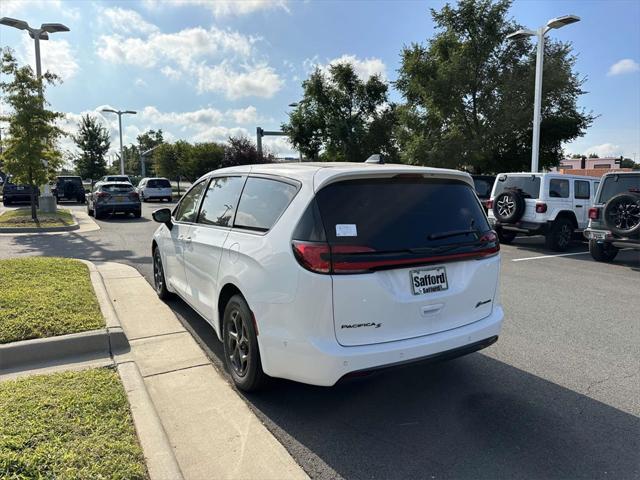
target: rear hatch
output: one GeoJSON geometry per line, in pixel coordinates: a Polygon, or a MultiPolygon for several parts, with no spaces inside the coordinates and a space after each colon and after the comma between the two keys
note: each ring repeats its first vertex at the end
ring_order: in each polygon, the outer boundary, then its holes
{"type": "Polygon", "coordinates": [[[498,245],[472,187],[462,180],[430,178],[412,174],[381,178],[365,178],[336,182],[322,188],[316,195],[317,211],[322,223],[330,251],[334,306],[334,323],[336,338],[341,345],[354,346],[401,340],[435,333],[459,327],[479,320],[491,314],[496,290],[499,268],[498,245]]]}
{"type": "Polygon", "coordinates": [[[136,193],[131,185],[123,184],[118,184],[116,185],[102,185],[101,191],[98,195],[98,202],[105,204],[113,204],[136,203],[140,201],[137,193],[136,193]]]}

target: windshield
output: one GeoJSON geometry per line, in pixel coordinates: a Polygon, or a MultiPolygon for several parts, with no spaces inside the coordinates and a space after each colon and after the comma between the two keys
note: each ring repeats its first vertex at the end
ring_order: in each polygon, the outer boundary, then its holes
{"type": "Polygon", "coordinates": [[[474,177],[473,179],[474,183],[474,187],[477,194],[479,198],[485,199],[489,198],[492,190],[495,178],[494,177],[490,178],[484,178],[474,177]]]}
{"type": "Polygon", "coordinates": [[[605,178],[600,188],[599,203],[607,203],[612,197],[620,193],[632,191],[640,192],[640,174],[635,175],[612,175],[605,178]]]}
{"type": "Polygon", "coordinates": [[[477,241],[481,233],[489,230],[486,218],[479,204],[474,191],[468,184],[456,180],[412,178],[408,179],[389,178],[344,181],[327,186],[317,193],[317,201],[328,242],[333,245],[352,245],[365,246],[380,252],[402,251],[477,241]]]}
{"type": "Polygon", "coordinates": [[[495,187],[494,198],[496,197],[505,191],[513,189],[521,191],[525,197],[535,199],[539,198],[540,190],[540,176],[521,176],[499,175],[495,187]]]}

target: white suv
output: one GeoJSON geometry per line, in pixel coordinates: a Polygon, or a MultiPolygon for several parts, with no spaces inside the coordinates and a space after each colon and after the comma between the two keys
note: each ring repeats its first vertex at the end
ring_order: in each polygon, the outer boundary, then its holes
{"type": "Polygon", "coordinates": [[[167,208],[154,211],[153,218],[161,224],[152,241],[155,288],[161,298],[176,292],[211,325],[224,345],[224,359],[235,384],[244,391],[258,388],[268,375],[329,387],[348,374],[424,359],[449,358],[485,348],[497,340],[503,317],[498,292],[500,262],[498,238],[489,226],[468,174],[452,170],[394,165],[334,163],[236,166],[215,171],[197,180],[173,211],[167,208]]]}
{"type": "Polygon", "coordinates": [[[166,200],[170,202],[172,199],[172,187],[170,182],[168,179],[161,177],[155,178],[144,178],[141,180],[136,188],[142,202],[145,202],[149,200],[156,199],[161,201],[166,200]]]}
{"type": "Polygon", "coordinates": [[[567,249],[575,233],[584,230],[588,224],[588,211],[593,202],[600,178],[554,173],[501,173],[496,178],[489,202],[487,202],[489,221],[498,234],[501,243],[510,243],[518,234],[533,235],[544,235],[546,247],[556,251],[563,251],[567,249]]]}

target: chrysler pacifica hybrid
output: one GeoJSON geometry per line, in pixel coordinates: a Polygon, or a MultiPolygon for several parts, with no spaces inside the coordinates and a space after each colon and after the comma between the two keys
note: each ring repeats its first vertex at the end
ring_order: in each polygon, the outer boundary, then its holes
{"type": "Polygon", "coordinates": [[[161,298],[177,293],[212,326],[224,346],[224,361],[235,384],[242,390],[256,390],[270,376],[330,387],[346,375],[414,361],[457,356],[486,347],[497,340],[503,317],[498,292],[500,261],[498,240],[488,223],[469,174],[452,170],[396,165],[333,163],[240,166],[217,170],[198,179],[173,210],[166,208],[154,211],[154,219],[160,223],[152,242],[155,288],[161,298]]]}

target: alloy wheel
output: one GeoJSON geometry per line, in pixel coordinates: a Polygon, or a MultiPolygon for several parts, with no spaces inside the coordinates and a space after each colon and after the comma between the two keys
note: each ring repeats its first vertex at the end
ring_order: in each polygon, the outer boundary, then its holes
{"type": "Polygon", "coordinates": [[[157,292],[161,292],[164,286],[164,278],[161,260],[160,255],[157,248],[154,253],[153,260],[153,265],[154,281],[155,287],[157,292]]]}
{"type": "Polygon", "coordinates": [[[614,225],[621,230],[630,230],[637,226],[640,222],[640,202],[620,202],[609,215],[614,225]]]}
{"type": "Polygon", "coordinates": [[[497,202],[497,207],[499,215],[506,217],[510,217],[513,213],[515,209],[515,203],[510,196],[505,196],[497,202]]]}
{"type": "Polygon", "coordinates": [[[243,377],[247,373],[250,357],[250,347],[249,338],[246,327],[245,320],[239,310],[234,309],[231,313],[227,326],[227,353],[230,364],[234,371],[239,377],[243,377]]]}

